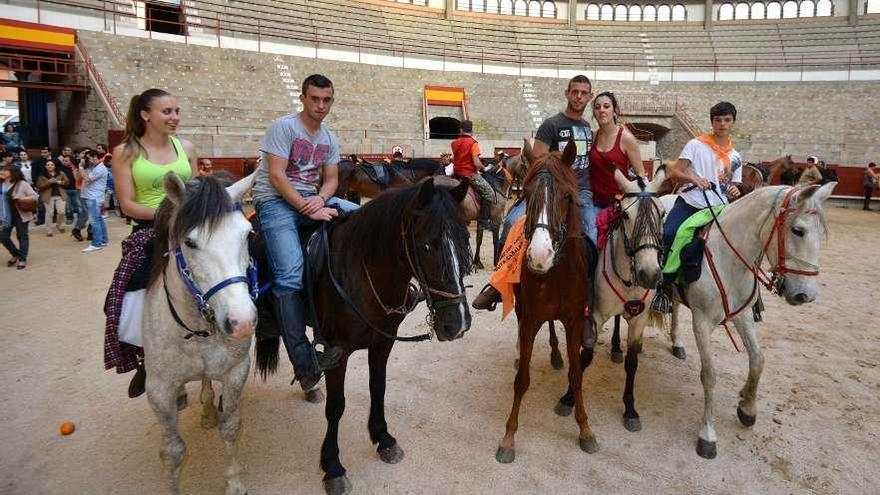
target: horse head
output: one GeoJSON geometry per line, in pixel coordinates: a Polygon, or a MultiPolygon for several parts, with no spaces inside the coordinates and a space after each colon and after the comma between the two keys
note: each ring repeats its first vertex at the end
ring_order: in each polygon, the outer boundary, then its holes
{"type": "Polygon", "coordinates": [[[789,304],[798,305],[814,301],[818,293],[818,284],[816,278],[819,272],[819,257],[821,244],[826,234],[826,225],[824,219],[823,203],[829,196],[838,182],[831,182],[820,186],[811,185],[792,193],[791,198],[784,199],[765,247],[765,253],[776,274],[783,277],[781,293],[789,304]]]}
{"type": "MultiPolygon", "coordinates": [[[[255,173],[225,188],[216,178],[201,177],[184,184],[177,175],[169,172],[164,178],[166,197],[156,214],[157,248],[169,254],[164,259],[174,261],[156,267],[168,279],[176,276],[185,283],[166,284],[166,290],[173,292],[172,287],[185,287],[191,294],[169,295],[169,301],[196,301],[200,312],[211,328],[222,330],[227,336],[237,339],[246,338],[253,334],[257,321],[257,313],[251,297],[255,274],[251,265],[247,247],[247,239],[252,227],[242,213],[238,204],[242,196],[254,183],[255,173]]],[[[204,322],[200,322],[196,327],[205,328],[204,322]]]]}
{"type": "Polygon", "coordinates": [[[582,237],[580,213],[576,206],[577,194],[577,182],[572,166],[576,157],[576,145],[571,140],[562,152],[552,152],[539,157],[534,156],[530,143],[526,140],[524,144],[523,153],[532,166],[528,169],[524,180],[523,193],[527,203],[525,223],[525,236],[529,242],[526,256],[528,268],[533,272],[540,275],[548,272],[556,263],[558,254],[566,237],[582,237]]]}
{"type": "Polygon", "coordinates": [[[623,194],[617,207],[617,218],[620,223],[621,235],[625,254],[629,258],[634,282],[643,288],[650,289],[655,288],[660,277],[662,268],[660,261],[663,244],[663,217],[665,213],[664,207],[658,196],[658,191],[666,178],[666,168],[661,166],[655,172],[651,182],[646,182],[640,176],[630,182],[619,169],[615,170],[615,179],[623,194]]]}
{"type": "Polygon", "coordinates": [[[430,312],[433,316],[433,329],[440,341],[449,341],[462,337],[471,326],[471,317],[466,299],[463,278],[471,269],[469,238],[461,205],[468,191],[469,184],[464,181],[454,188],[435,186],[433,178],[427,178],[419,185],[416,193],[404,218],[403,240],[406,262],[420,285],[430,312]]]}

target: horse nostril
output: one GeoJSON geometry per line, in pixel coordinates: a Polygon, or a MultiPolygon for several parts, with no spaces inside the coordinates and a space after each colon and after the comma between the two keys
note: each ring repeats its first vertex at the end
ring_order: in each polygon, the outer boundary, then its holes
{"type": "Polygon", "coordinates": [[[225,321],[225,329],[228,335],[229,334],[233,334],[235,329],[239,324],[238,320],[227,318],[225,321]]]}

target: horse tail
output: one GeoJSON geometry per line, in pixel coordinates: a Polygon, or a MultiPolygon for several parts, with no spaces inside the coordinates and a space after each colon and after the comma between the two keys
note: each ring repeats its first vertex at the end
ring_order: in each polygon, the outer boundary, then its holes
{"type": "Polygon", "coordinates": [[[274,374],[277,369],[279,358],[280,337],[258,337],[256,345],[256,368],[262,380],[265,382],[268,376],[274,374]]]}

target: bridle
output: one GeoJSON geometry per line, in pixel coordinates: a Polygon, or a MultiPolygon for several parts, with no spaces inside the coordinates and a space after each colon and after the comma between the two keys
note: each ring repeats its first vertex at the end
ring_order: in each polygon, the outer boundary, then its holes
{"type": "MultiPolygon", "coordinates": [[[[707,239],[713,225],[717,226],[718,231],[727,245],[733,252],[746,269],[753,274],[754,278],[752,293],[743,305],[732,311],[729,306],[728,297],[719,276],[711,253],[707,243],[704,247],[704,253],[722,300],[725,318],[722,324],[728,322],[749,306],[757,291],[759,282],[770,292],[781,296],[786,274],[792,274],[804,276],[819,276],[818,266],[803,260],[797,261],[809,265],[810,269],[804,270],[787,267],[787,258],[785,244],[786,235],[784,231],[789,215],[799,210],[792,203],[795,194],[803,190],[803,187],[796,186],[784,191],[780,191],[774,201],[774,211],[780,194],[786,192],[777,212],[771,211],[764,223],[773,217],[773,225],[758,257],[753,263],[748,262],[730,241],[727,235],[721,227],[713,207],[711,210],[714,222],[708,225],[703,238],[707,239]],[[769,273],[760,266],[763,258],[770,259],[768,250],[775,236],[777,240],[776,264],[771,267],[769,273]]],[[[804,211],[801,213],[818,215],[819,211],[814,209],[804,211]]],[[[705,191],[702,191],[708,205],[709,203],[705,191]]]]}
{"type": "Polygon", "coordinates": [[[258,273],[255,261],[250,257],[245,276],[236,276],[223,280],[204,292],[197,285],[180,247],[167,251],[166,256],[173,255],[176,263],[179,275],[190,293],[202,318],[210,325],[208,330],[193,330],[182,321],[173,304],[167,285],[167,272],[163,272],[163,286],[170,311],[175,321],[188,332],[184,339],[189,339],[194,336],[201,337],[209,337],[216,333],[217,325],[215,312],[208,301],[221,290],[233,284],[244,283],[248,285],[249,293],[252,301],[256,301],[259,294],[258,273]]]}
{"type": "MultiPolygon", "coordinates": [[[[416,209],[411,211],[409,216],[404,218],[401,224],[401,237],[403,242],[405,255],[412,275],[417,281],[420,291],[424,294],[428,312],[426,319],[429,329],[427,333],[414,336],[401,337],[387,332],[370,322],[358,306],[351,298],[333,274],[330,258],[328,231],[326,224],[322,226],[327,259],[328,273],[336,291],[364,323],[375,332],[391,340],[407,342],[415,342],[433,339],[434,320],[437,310],[450,306],[466,303],[464,292],[452,293],[431,287],[423,270],[412,227],[416,217],[425,215],[424,211],[416,209]]],[[[418,303],[418,299],[408,305],[406,299],[399,307],[389,307],[383,302],[374,285],[369,270],[363,262],[361,264],[374,297],[387,315],[396,314],[404,315],[410,313],[418,303]]]]}
{"type": "MultiPolygon", "coordinates": [[[[658,254],[658,260],[659,266],[663,267],[662,214],[654,199],[660,196],[655,192],[643,191],[623,194],[621,199],[632,198],[639,198],[624,209],[620,201],[616,202],[614,224],[609,231],[607,243],[613,273],[623,284],[627,289],[634,286],[633,280],[635,276],[635,257],[638,252],[644,249],[655,249],[658,254]],[[616,263],[614,235],[619,229],[625,253],[629,261],[630,278],[626,279],[619,273],[616,263]],[[637,204],[636,221],[631,233],[627,234],[624,221],[629,218],[628,210],[637,204]],[[640,244],[633,247],[633,241],[645,241],[640,244]]],[[[632,317],[638,316],[645,308],[645,302],[652,289],[646,289],[641,299],[627,300],[614,285],[607,272],[606,265],[606,256],[602,255],[602,274],[606,282],[620,301],[624,304],[625,311],[632,317]]],[[[641,181],[640,186],[645,187],[641,181]]]]}
{"type": "MultiPolygon", "coordinates": [[[[554,226],[549,223],[544,223],[535,218],[533,222],[529,222],[529,213],[534,217],[538,212],[537,205],[532,207],[533,201],[528,202],[529,209],[526,216],[526,223],[525,238],[530,242],[536,230],[541,229],[546,230],[551,239],[554,255],[553,264],[555,266],[561,253],[564,243],[567,238],[567,227],[571,210],[571,204],[574,200],[569,196],[567,200],[569,207],[565,217],[556,228],[558,234],[554,236],[554,226]]],[[[548,170],[541,170],[535,174],[535,178],[540,178],[546,190],[544,201],[544,207],[546,207],[550,198],[555,197],[554,181],[552,173],[548,170]]],[[[550,219],[550,215],[548,212],[548,221],[552,222],[550,219]]]]}

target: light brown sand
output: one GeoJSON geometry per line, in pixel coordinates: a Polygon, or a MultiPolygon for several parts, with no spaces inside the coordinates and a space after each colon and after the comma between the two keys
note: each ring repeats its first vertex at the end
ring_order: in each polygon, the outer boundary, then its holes
{"type": "MultiPolygon", "coordinates": [[[[877,493],[880,431],[880,333],[878,329],[876,250],[880,242],[880,214],[842,209],[829,210],[832,238],[823,255],[820,298],[810,306],[790,307],[778,298],[765,296],[767,311],[759,330],[767,361],[759,392],[759,420],[751,430],[739,425],[735,412],[738,391],[745,379],[747,356],[735,352],[722,331],[716,331],[718,457],[713,461],[697,457],[694,448],[703,404],[698,357],[690,331],[684,332],[689,358],[680,362],[669,353],[667,337],[648,328],[637,380],[636,396],[644,430],[629,434],[621,424],[624,370],[608,360],[608,331],[584,383],[589,415],[602,449],[592,456],[578,450],[575,420],[555,416],[551,409],[565,388],[565,373],[550,369],[546,330],[539,335],[531,382],[520,419],[516,462],[501,466],[493,458],[512,399],[515,318],[501,322],[497,313],[476,312],[470,333],[455,343],[397,344],[390,361],[386,408],[390,429],[406,452],[405,461],[393,466],[380,462],[366,432],[368,404],[366,355],[357,353],[350,361],[346,411],[340,433],[341,454],[357,493],[762,493],[877,493]]],[[[69,235],[47,239],[42,228],[33,229],[30,266],[22,272],[0,266],[0,371],[0,494],[164,494],[164,476],[158,457],[160,430],[145,398],[130,400],[125,396],[129,377],[102,370],[103,300],[127,227],[111,216],[112,248],[85,256],[69,235]],[[68,438],[58,435],[62,421],[75,421],[78,430],[68,438]]],[[[322,493],[319,451],[325,428],[322,406],[306,403],[297,388],[288,387],[291,369],[285,362],[281,373],[264,384],[252,376],[244,393],[241,456],[246,471],[243,478],[252,494],[322,493]]],[[[182,483],[185,494],[223,493],[222,444],[216,432],[199,428],[199,408],[192,406],[181,414],[180,429],[189,447],[182,483]]],[[[405,321],[402,333],[413,334],[424,330],[423,307],[405,321]]],[[[469,277],[472,297],[486,281],[488,271],[469,277]]],[[[197,384],[190,384],[190,404],[197,404],[197,384]]]]}

